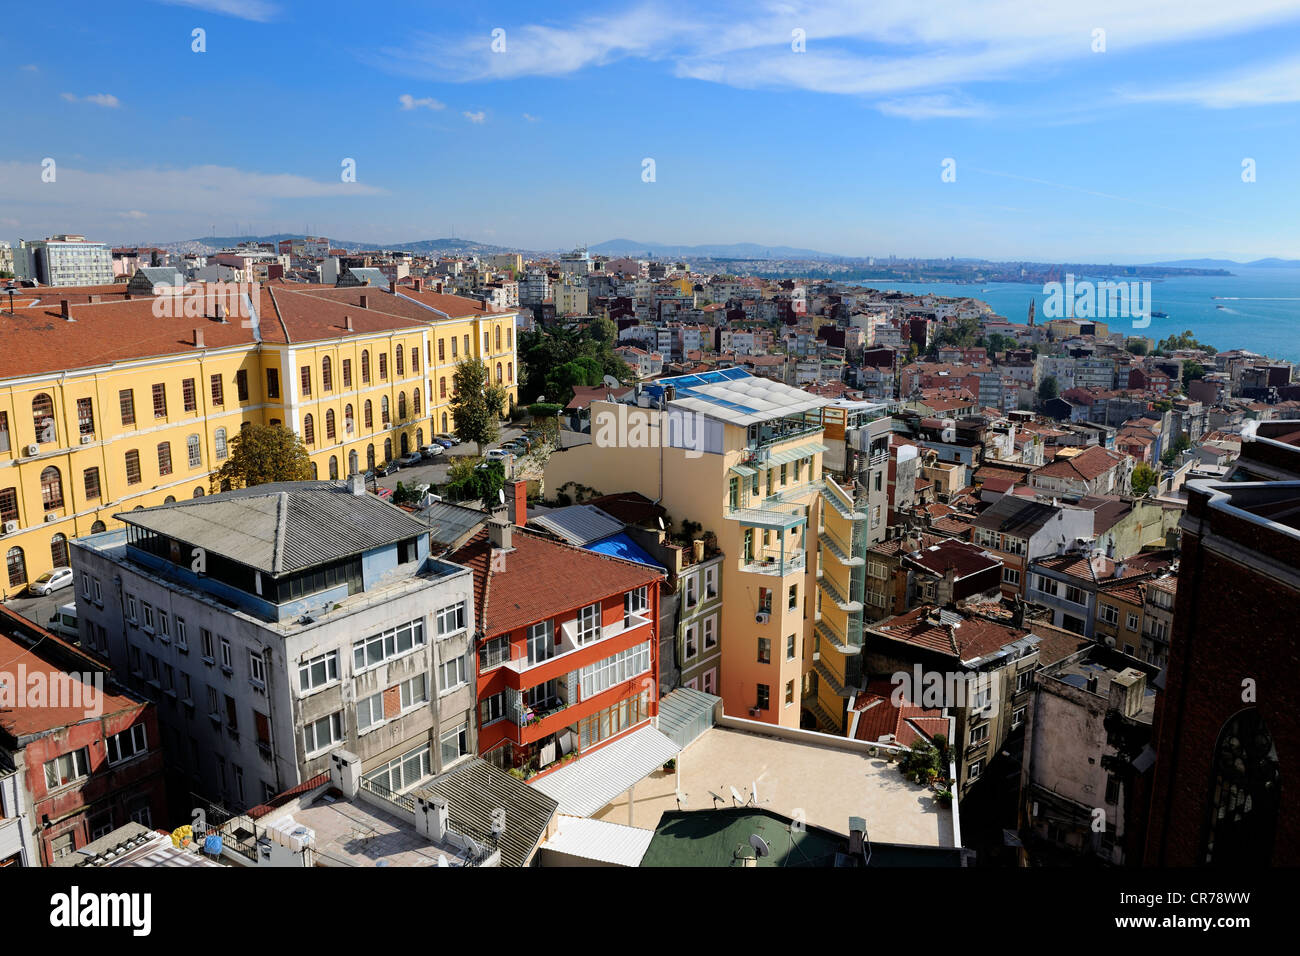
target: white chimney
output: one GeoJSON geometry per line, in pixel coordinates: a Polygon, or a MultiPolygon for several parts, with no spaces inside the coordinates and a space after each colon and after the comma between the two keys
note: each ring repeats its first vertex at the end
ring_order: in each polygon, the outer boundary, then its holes
{"type": "Polygon", "coordinates": [[[488,523],[489,540],[494,550],[508,551],[512,549],[512,524],[507,520],[493,520],[488,523]]]}
{"type": "Polygon", "coordinates": [[[363,475],[359,473],[354,473],[348,477],[348,487],[351,494],[355,496],[366,494],[365,479],[363,475]]]}

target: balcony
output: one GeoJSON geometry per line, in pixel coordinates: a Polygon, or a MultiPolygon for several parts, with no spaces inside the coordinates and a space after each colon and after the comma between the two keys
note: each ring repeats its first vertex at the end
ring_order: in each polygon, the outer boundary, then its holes
{"type": "Polygon", "coordinates": [[[576,618],[563,623],[560,628],[560,643],[555,653],[548,657],[531,661],[526,654],[508,659],[503,656],[497,660],[484,659],[484,668],[498,664],[503,664],[516,674],[525,674],[539,667],[550,664],[580,650],[593,647],[603,642],[646,626],[652,623],[652,618],[647,614],[631,614],[619,619],[616,623],[602,626],[595,637],[579,644],[578,622],[576,618]]]}
{"type": "Polygon", "coordinates": [[[756,452],[761,449],[799,437],[816,434],[824,430],[820,422],[812,423],[797,419],[777,419],[777,420],[749,426],[747,445],[751,452],[756,452]]]}
{"type": "Polygon", "coordinates": [[[756,573],[783,577],[788,574],[798,572],[802,573],[806,567],[806,559],[803,551],[799,551],[783,556],[767,556],[753,562],[742,564],[740,570],[746,573],[756,573]]]}

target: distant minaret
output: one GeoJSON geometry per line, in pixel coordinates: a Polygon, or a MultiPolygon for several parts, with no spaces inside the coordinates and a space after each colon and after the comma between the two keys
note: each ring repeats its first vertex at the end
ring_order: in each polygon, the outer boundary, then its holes
{"type": "Polygon", "coordinates": [[[1035,323],[1035,301],[1032,297],[1028,312],[1028,327],[1034,327],[1035,323]]]}

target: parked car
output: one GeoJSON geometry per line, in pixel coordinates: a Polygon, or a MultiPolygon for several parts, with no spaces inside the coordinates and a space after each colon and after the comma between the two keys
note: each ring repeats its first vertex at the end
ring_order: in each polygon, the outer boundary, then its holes
{"type": "Polygon", "coordinates": [[[69,603],[60,606],[50,618],[46,626],[46,630],[74,639],[79,637],[77,610],[75,603],[69,603]]]}
{"type": "Polygon", "coordinates": [[[377,469],[382,476],[390,476],[396,473],[400,469],[400,464],[396,461],[386,462],[377,469]]]}
{"type": "Polygon", "coordinates": [[[420,464],[423,460],[422,454],[418,451],[407,454],[398,460],[399,467],[409,467],[420,464]]]}
{"type": "Polygon", "coordinates": [[[420,447],[420,455],[425,459],[430,460],[434,459],[444,454],[444,446],[440,444],[431,444],[420,447]]]}
{"type": "Polygon", "coordinates": [[[437,442],[444,443],[446,447],[450,447],[461,444],[461,440],[455,436],[447,433],[440,433],[434,437],[437,442]]]}
{"type": "Polygon", "coordinates": [[[449,449],[455,446],[456,442],[448,438],[441,436],[436,436],[433,440],[438,446],[445,449],[449,449]]]}
{"type": "Polygon", "coordinates": [[[28,586],[32,595],[44,596],[72,585],[74,578],[72,569],[68,567],[57,567],[43,574],[28,586]]]}
{"type": "Polygon", "coordinates": [[[512,453],[506,449],[500,448],[490,450],[485,454],[485,458],[490,461],[495,460],[504,460],[512,453]]]}

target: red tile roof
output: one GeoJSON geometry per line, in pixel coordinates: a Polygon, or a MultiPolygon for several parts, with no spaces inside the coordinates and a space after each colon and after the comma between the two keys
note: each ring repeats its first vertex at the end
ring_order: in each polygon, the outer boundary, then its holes
{"type": "Polygon", "coordinates": [[[661,574],[645,566],[565,544],[516,527],[512,529],[511,550],[504,553],[504,570],[493,568],[492,549],[487,528],[480,531],[461,547],[447,556],[450,561],[470,567],[474,574],[475,602],[483,635],[491,637],[592,604],[608,597],[663,580],[661,574]]]}
{"type": "Polygon", "coordinates": [[[910,747],[921,739],[930,740],[935,733],[948,734],[949,723],[941,708],[918,707],[905,698],[901,706],[894,706],[893,699],[895,685],[887,681],[874,681],[854,699],[852,708],[859,712],[855,739],[876,743],[883,736],[892,734],[897,744],[910,747]]]}
{"type": "Polygon", "coordinates": [[[991,653],[1029,634],[1029,630],[993,622],[977,617],[963,617],[960,626],[942,624],[930,617],[937,612],[933,605],[922,605],[910,611],[867,626],[868,631],[898,641],[967,661],[991,653]]]}
{"type": "Polygon", "coordinates": [[[1037,469],[1031,474],[1078,480],[1090,481],[1121,464],[1127,456],[1095,444],[1071,458],[1058,458],[1051,463],[1037,469]]]}

